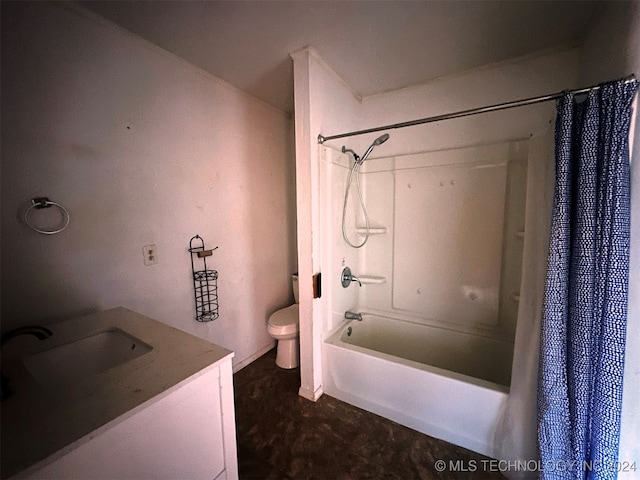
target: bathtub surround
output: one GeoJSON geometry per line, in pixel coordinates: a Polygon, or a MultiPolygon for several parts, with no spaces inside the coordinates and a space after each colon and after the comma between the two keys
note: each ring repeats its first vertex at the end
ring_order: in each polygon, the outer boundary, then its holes
{"type": "MultiPolygon", "coordinates": [[[[294,55],[294,68],[301,73],[295,79],[302,88],[296,93],[311,111],[308,116],[296,115],[297,174],[299,183],[302,179],[309,182],[309,188],[298,189],[298,218],[309,216],[309,225],[317,233],[309,237],[298,231],[300,275],[304,277],[303,269],[308,268],[308,276],[323,263],[323,299],[312,301],[310,292],[307,305],[315,307],[305,316],[304,294],[301,290],[301,344],[310,343],[314,348],[302,349],[301,365],[302,389],[314,391],[321,389],[320,363],[309,353],[321,350],[321,343],[340,322],[345,311],[358,304],[360,295],[366,295],[365,288],[347,289],[340,298],[332,299],[332,283],[345,264],[357,275],[367,273],[358,251],[344,247],[340,239],[322,238],[330,233],[319,227],[326,222],[333,222],[332,213],[324,209],[317,185],[330,182],[334,189],[330,194],[332,198],[343,198],[345,185],[321,178],[327,173],[319,170],[321,149],[317,144],[317,134],[354,130],[358,128],[398,122],[412,117],[419,118],[431,113],[437,114],[560,90],[576,84],[575,68],[578,64],[579,52],[574,49],[556,51],[474,71],[395,92],[360,99],[354,96],[339,78],[313,49],[294,55]],[[528,83],[514,80],[528,77],[536,80],[528,83]],[[320,248],[321,240],[332,249],[320,248]],[[312,183],[306,176],[321,179],[312,183]],[[316,334],[305,338],[310,330],[316,334]],[[305,96],[305,84],[309,93],[305,96]],[[308,324],[312,314],[314,321],[308,324]]],[[[446,123],[396,130],[390,140],[373,151],[372,160],[378,155],[408,155],[421,152],[431,152],[474,145],[493,144],[522,138],[545,130],[553,117],[553,105],[527,106],[527,116],[504,112],[491,113],[489,118],[459,119],[446,123]],[[419,127],[420,135],[413,133],[419,127]]],[[[373,139],[352,137],[348,146],[356,151],[364,151],[373,139]]],[[[321,146],[339,151],[343,143],[336,140],[321,146]]],[[[393,198],[393,191],[378,190],[378,198],[393,198]]],[[[390,220],[371,218],[375,221],[390,220]]],[[[377,258],[373,252],[369,258],[377,258]]]]}
{"type": "Polygon", "coordinates": [[[45,323],[121,305],[233,350],[236,369],[273,347],[274,341],[267,332],[267,317],[274,311],[293,302],[289,277],[295,270],[295,206],[293,149],[290,116],[69,2],[2,2],[2,331],[30,323],[45,323]],[[219,319],[203,324],[196,321],[188,243],[196,232],[206,239],[208,246],[220,246],[207,260],[209,267],[218,271],[219,319]],[[72,219],[68,228],[57,235],[38,235],[21,222],[31,198],[45,195],[66,207],[72,219]],[[143,246],[156,244],[158,263],[144,266],[143,246]]]}
{"type": "MultiPolygon", "coordinates": [[[[546,241],[544,216],[534,215],[541,205],[551,205],[541,198],[553,192],[543,187],[552,181],[552,155],[536,147],[538,136],[528,140],[370,159],[363,175],[366,201],[377,232],[354,260],[364,277],[384,280],[365,284],[348,295],[338,279],[344,246],[340,240],[339,225],[343,199],[338,193],[345,181],[348,157],[328,147],[321,146],[321,204],[326,207],[325,221],[336,228],[327,228],[322,238],[325,263],[334,267],[327,302],[333,305],[327,332],[334,332],[324,344],[323,389],[331,395],[421,431],[492,457],[499,451],[526,450],[525,458],[536,458],[535,441],[521,442],[521,436],[511,434],[516,425],[522,425],[535,440],[535,401],[523,401],[530,392],[520,375],[512,375],[514,341],[538,335],[527,321],[517,330],[517,317],[536,319],[530,305],[541,304],[545,269],[531,269],[533,257],[544,263],[546,241]],[[344,309],[364,312],[371,322],[370,330],[353,324],[351,335],[345,338],[340,334],[344,320],[340,313],[344,309]],[[495,186],[480,188],[470,179],[476,177],[495,186]],[[487,266],[486,259],[493,257],[493,264],[487,266]],[[436,354],[441,346],[446,355],[436,354]],[[534,421],[522,422],[523,416],[534,421]]],[[[517,356],[524,369],[530,364],[517,356]]]]}

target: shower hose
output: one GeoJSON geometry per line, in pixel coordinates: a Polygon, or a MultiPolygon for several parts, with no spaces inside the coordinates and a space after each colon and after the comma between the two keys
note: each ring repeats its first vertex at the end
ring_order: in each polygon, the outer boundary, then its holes
{"type": "Polygon", "coordinates": [[[347,244],[354,248],[359,248],[366,244],[370,234],[370,231],[368,215],[364,203],[360,185],[360,167],[363,162],[358,162],[358,160],[354,158],[354,163],[349,172],[347,179],[346,187],[343,206],[342,219],[342,235],[347,244]],[[348,199],[352,183],[352,178],[355,172],[356,185],[359,201],[365,220],[365,229],[366,229],[364,238],[361,243],[352,243],[347,236],[345,222],[348,199]]]}

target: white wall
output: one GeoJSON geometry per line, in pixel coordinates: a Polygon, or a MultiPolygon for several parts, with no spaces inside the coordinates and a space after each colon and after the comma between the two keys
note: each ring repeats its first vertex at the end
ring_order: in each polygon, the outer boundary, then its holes
{"type": "MultiPolygon", "coordinates": [[[[622,425],[619,456],[619,461],[636,462],[640,461],[640,118],[637,114],[639,103],[636,96],[636,104],[635,127],[632,123],[632,131],[634,139],[631,154],[631,255],[627,335],[622,414],[622,425]]],[[[591,33],[585,44],[582,65],[582,80],[587,84],[602,82],[626,76],[633,73],[640,78],[640,2],[612,2],[591,33]]],[[[620,473],[620,478],[634,478],[638,472],[620,473]]]]}
{"type": "Polygon", "coordinates": [[[44,323],[121,305],[234,350],[236,367],[274,345],[265,328],[268,315],[292,301],[290,274],[295,271],[295,209],[293,147],[288,116],[92,14],[64,4],[22,2],[2,4],[2,330],[30,323],[44,323]],[[220,319],[207,324],[194,321],[193,289],[188,242],[195,233],[204,237],[207,247],[220,246],[208,260],[208,267],[219,270],[220,319]],[[64,232],[49,237],[30,230],[20,218],[32,197],[47,196],[68,208],[72,222],[64,232]],[[159,264],[143,266],[142,245],[157,244],[159,264]]]}
{"type": "MultiPolygon", "coordinates": [[[[317,143],[318,134],[334,129],[352,129],[355,122],[355,113],[360,100],[312,48],[305,48],[292,54],[294,69],[296,176],[297,226],[298,240],[298,263],[300,278],[300,317],[301,379],[300,396],[316,401],[322,393],[321,360],[322,332],[327,295],[326,288],[322,298],[313,300],[311,276],[321,271],[321,257],[320,240],[322,233],[320,227],[321,205],[319,182],[319,147],[317,143]]],[[[324,272],[323,285],[330,281],[324,272]]]]}

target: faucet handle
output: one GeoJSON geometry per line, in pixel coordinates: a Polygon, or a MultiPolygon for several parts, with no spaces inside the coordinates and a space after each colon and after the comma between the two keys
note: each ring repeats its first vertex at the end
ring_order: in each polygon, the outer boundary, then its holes
{"type": "Polygon", "coordinates": [[[363,286],[360,280],[354,275],[352,275],[352,273],[349,267],[345,267],[342,272],[341,279],[341,283],[343,287],[343,288],[347,288],[350,284],[352,282],[358,282],[359,286],[363,286]]]}

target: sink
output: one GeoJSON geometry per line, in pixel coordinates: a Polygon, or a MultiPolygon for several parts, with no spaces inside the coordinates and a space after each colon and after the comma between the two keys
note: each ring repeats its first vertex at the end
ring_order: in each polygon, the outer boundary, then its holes
{"type": "Polygon", "coordinates": [[[120,329],[115,327],[106,329],[88,336],[76,340],[32,355],[24,360],[24,365],[31,375],[40,383],[46,385],[54,385],[68,383],[105,371],[148,353],[152,347],[120,329]]]}

